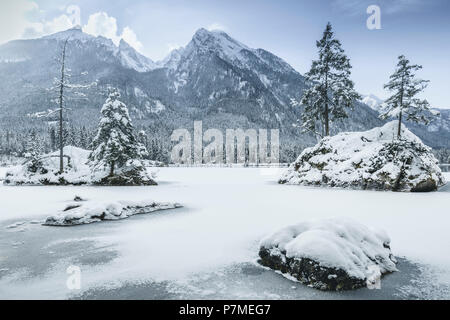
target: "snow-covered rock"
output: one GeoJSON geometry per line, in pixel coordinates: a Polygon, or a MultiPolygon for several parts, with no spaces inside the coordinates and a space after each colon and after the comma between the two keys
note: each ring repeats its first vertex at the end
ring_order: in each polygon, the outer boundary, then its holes
{"type": "Polygon", "coordinates": [[[365,132],[347,132],[324,138],[314,147],[305,149],[297,159],[280,178],[279,183],[286,184],[315,185],[325,185],[333,187],[347,187],[364,189],[422,192],[433,191],[445,184],[445,179],[430,148],[423,144],[420,139],[402,125],[401,139],[397,139],[397,121],[392,121],[382,127],[378,127],[365,132]]]}
{"type": "Polygon", "coordinates": [[[146,168],[144,164],[141,160],[128,160],[124,167],[117,168],[113,176],[109,176],[108,170],[104,169],[96,170],[92,175],[92,184],[101,185],[125,186],[150,185],[157,185],[153,178],[153,175],[149,175],[146,168]]]}
{"type": "Polygon", "coordinates": [[[89,166],[86,164],[90,151],[71,146],[67,146],[63,148],[64,158],[64,163],[65,171],[61,174],[59,174],[59,151],[58,151],[42,156],[42,168],[37,172],[29,172],[26,163],[22,165],[11,168],[6,174],[4,184],[13,185],[63,185],[68,184],[79,185],[88,183],[91,181],[90,176],[91,174],[89,166]]]}
{"type": "Polygon", "coordinates": [[[155,163],[151,161],[129,161],[124,167],[117,170],[115,176],[109,177],[109,172],[106,170],[97,170],[93,173],[88,164],[88,157],[91,151],[71,146],[65,146],[63,150],[64,156],[64,171],[61,175],[59,172],[59,150],[42,157],[43,168],[36,172],[29,172],[27,163],[13,167],[6,172],[3,183],[7,185],[83,185],[87,184],[100,185],[156,185],[155,179],[155,172],[148,173],[147,166],[155,166],[155,163]]]}
{"type": "Polygon", "coordinates": [[[390,240],[386,233],[380,230],[371,229],[350,219],[335,218],[316,221],[305,222],[284,228],[265,238],[261,241],[259,255],[261,264],[286,274],[305,284],[321,290],[348,290],[372,285],[381,275],[396,271],[396,261],[390,249],[390,240]]]}
{"type": "Polygon", "coordinates": [[[74,201],[73,203],[68,205],[64,210],[52,216],[47,217],[43,225],[58,226],[70,226],[83,224],[87,224],[104,220],[115,220],[124,219],[137,214],[146,214],[161,210],[179,208],[182,206],[177,203],[160,203],[152,201],[74,201]]]}

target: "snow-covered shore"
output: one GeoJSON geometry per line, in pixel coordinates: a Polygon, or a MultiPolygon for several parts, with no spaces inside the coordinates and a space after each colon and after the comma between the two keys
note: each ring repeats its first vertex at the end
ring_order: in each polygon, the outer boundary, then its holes
{"type": "MultiPolygon", "coordinates": [[[[448,204],[450,188],[444,187],[437,193],[393,193],[279,185],[276,181],[279,171],[269,176],[265,170],[250,168],[159,168],[159,188],[143,187],[44,186],[0,187],[0,253],[0,269],[9,269],[0,275],[0,297],[65,298],[98,287],[116,288],[131,283],[150,281],[168,282],[185,288],[180,294],[185,297],[199,297],[212,291],[194,291],[203,287],[202,278],[211,273],[218,288],[232,280],[226,274],[218,275],[226,268],[232,268],[237,264],[252,264],[257,258],[260,239],[280,228],[306,220],[344,216],[352,218],[364,224],[386,230],[391,239],[391,247],[396,256],[426,265],[427,270],[442,270],[430,285],[430,296],[443,285],[450,285],[450,258],[443,249],[450,243],[448,204]],[[146,197],[157,201],[182,203],[184,208],[152,215],[135,216],[122,221],[89,225],[78,228],[65,229],[44,227],[30,222],[43,219],[63,206],[75,195],[98,201],[116,199],[136,201],[146,197]],[[82,291],[72,292],[65,287],[66,268],[71,264],[80,265],[82,270],[82,291]],[[25,257],[28,252],[33,252],[39,262],[25,257]],[[25,222],[17,228],[5,228],[17,222],[25,222]],[[188,286],[194,278],[197,287],[188,286]],[[94,260],[87,260],[91,251],[94,260]],[[96,258],[104,261],[95,264],[96,258]]],[[[270,297],[270,288],[265,292],[247,288],[229,295],[238,298],[270,297]]],[[[283,277],[274,274],[272,287],[284,286],[283,277]]],[[[382,289],[389,287],[390,276],[382,280],[382,289]]],[[[400,263],[398,275],[403,277],[405,271],[400,263]]],[[[311,298],[334,297],[311,294],[311,298]]],[[[296,290],[306,290],[299,284],[296,290]]]]}

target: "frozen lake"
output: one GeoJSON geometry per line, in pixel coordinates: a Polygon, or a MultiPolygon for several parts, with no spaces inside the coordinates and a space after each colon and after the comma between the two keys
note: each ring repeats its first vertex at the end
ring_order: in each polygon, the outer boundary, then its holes
{"type": "Polygon", "coordinates": [[[0,187],[0,298],[57,298],[131,298],[152,299],[201,298],[248,299],[327,299],[350,298],[385,299],[450,298],[450,216],[450,189],[448,184],[438,192],[421,194],[347,190],[278,185],[275,180],[280,173],[254,168],[160,168],[156,187],[0,187]],[[364,289],[340,293],[324,293],[293,282],[272,271],[256,266],[259,240],[268,233],[286,225],[306,220],[342,216],[351,217],[364,224],[385,229],[391,237],[392,250],[399,259],[399,272],[383,277],[381,290],[364,289]],[[93,200],[133,200],[152,199],[156,201],[180,202],[185,208],[138,216],[124,220],[72,227],[46,227],[39,224],[45,217],[63,209],[76,195],[93,200]],[[81,268],[81,290],[69,290],[66,285],[67,275],[66,270],[71,264],[81,268]]]}

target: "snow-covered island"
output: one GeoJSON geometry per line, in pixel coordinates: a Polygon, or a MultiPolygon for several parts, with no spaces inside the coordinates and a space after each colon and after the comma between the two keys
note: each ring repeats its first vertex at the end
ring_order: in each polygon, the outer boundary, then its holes
{"type": "Polygon", "coordinates": [[[365,132],[344,132],[331,137],[325,137],[315,146],[304,150],[298,158],[279,179],[279,183],[284,184],[315,185],[324,185],[334,187],[346,187],[363,189],[421,192],[434,191],[445,184],[445,179],[430,148],[423,144],[421,140],[403,125],[401,139],[397,139],[397,121],[392,121],[382,127],[378,127],[365,132]]]}
{"type": "Polygon", "coordinates": [[[259,255],[261,264],[288,275],[303,283],[320,290],[346,290],[360,288],[374,283],[384,274],[397,271],[395,258],[390,249],[390,239],[384,231],[371,229],[350,219],[344,218],[336,218],[316,221],[306,222],[284,228],[265,238],[261,241],[259,255]]]}
{"type": "Polygon", "coordinates": [[[134,215],[151,213],[156,211],[179,208],[183,206],[177,203],[160,203],[149,200],[137,201],[83,201],[80,197],[75,197],[74,202],[70,204],[62,211],[46,218],[44,225],[53,226],[71,226],[83,224],[87,224],[97,222],[104,220],[115,220],[124,219],[134,215]]]}
{"type": "Polygon", "coordinates": [[[60,145],[60,150],[46,155],[41,155],[40,144],[36,135],[32,132],[28,144],[27,162],[6,173],[4,184],[15,185],[79,185],[83,184],[128,186],[133,185],[157,185],[147,170],[147,164],[144,158],[148,153],[145,146],[139,142],[134,133],[134,129],[126,105],[119,100],[120,94],[116,89],[112,89],[101,110],[102,117],[99,122],[97,133],[91,145],[94,150],[90,151],[75,147],[60,145]]]}
{"type": "MultiPolygon", "coordinates": [[[[30,161],[25,162],[24,164],[11,167],[6,173],[3,183],[6,185],[94,185],[101,184],[103,179],[107,176],[107,172],[99,170],[93,173],[88,163],[88,158],[91,151],[71,146],[64,146],[64,172],[59,174],[59,150],[40,157],[39,170],[30,170],[30,161]]],[[[141,183],[144,185],[156,185],[154,172],[146,173],[141,176],[141,183]]],[[[133,172],[133,162],[121,169],[123,174],[126,175],[133,172]]],[[[148,161],[143,161],[145,166],[154,166],[155,163],[148,161]]]]}

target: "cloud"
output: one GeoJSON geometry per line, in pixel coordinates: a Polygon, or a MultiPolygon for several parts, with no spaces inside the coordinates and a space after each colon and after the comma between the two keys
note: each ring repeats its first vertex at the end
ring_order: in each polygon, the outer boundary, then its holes
{"type": "MultiPolygon", "coordinates": [[[[41,10],[36,2],[28,0],[0,1],[0,44],[11,40],[25,38],[36,38],[62,31],[81,25],[81,12],[80,7],[76,5],[72,5],[65,7],[60,7],[61,14],[49,19],[43,19],[44,12],[41,10]]],[[[124,27],[121,33],[118,32],[117,21],[115,17],[110,16],[105,12],[97,12],[89,16],[87,24],[82,27],[84,32],[95,36],[99,35],[111,39],[117,46],[122,39],[138,51],[142,53],[143,45],[139,40],[135,32],[128,26],[124,27]]]]}
{"type": "Polygon", "coordinates": [[[127,26],[123,30],[121,38],[125,41],[131,46],[139,52],[141,52],[141,54],[143,49],[143,45],[137,38],[137,36],[133,30],[127,26]]]}
{"type": "Polygon", "coordinates": [[[100,35],[110,39],[117,45],[121,38],[117,34],[117,22],[115,18],[108,16],[108,14],[104,12],[98,12],[89,16],[88,23],[82,28],[83,32],[90,34],[94,36],[98,36],[100,35]]]}
{"type": "Polygon", "coordinates": [[[0,44],[11,40],[20,38],[22,36],[24,29],[30,26],[30,23],[28,19],[28,16],[40,13],[39,12],[39,7],[36,2],[27,0],[16,0],[12,1],[0,1],[0,44]]]}
{"type": "Polygon", "coordinates": [[[81,20],[80,17],[80,8],[77,6],[69,6],[65,13],[50,20],[45,20],[41,22],[30,22],[23,32],[22,35],[23,38],[34,38],[66,30],[74,27],[80,25],[81,20]]]}
{"type": "Polygon", "coordinates": [[[66,30],[72,28],[81,24],[80,8],[75,5],[71,5],[65,9],[65,13],[62,14],[50,20],[44,20],[40,22],[29,22],[25,28],[22,34],[22,38],[34,38],[58,32],[66,30]]]}
{"type": "Polygon", "coordinates": [[[213,23],[207,27],[207,30],[211,31],[216,30],[227,31],[228,29],[227,27],[219,23],[215,22],[216,23],[213,23]]]}
{"type": "Polygon", "coordinates": [[[118,34],[117,19],[111,16],[110,16],[105,12],[98,12],[89,16],[88,23],[82,28],[84,32],[96,36],[102,36],[111,39],[117,46],[122,39],[135,49],[140,52],[142,52],[143,47],[142,43],[138,39],[136,33],[128,26],[124,27],[121,34],[118,34]]]}

